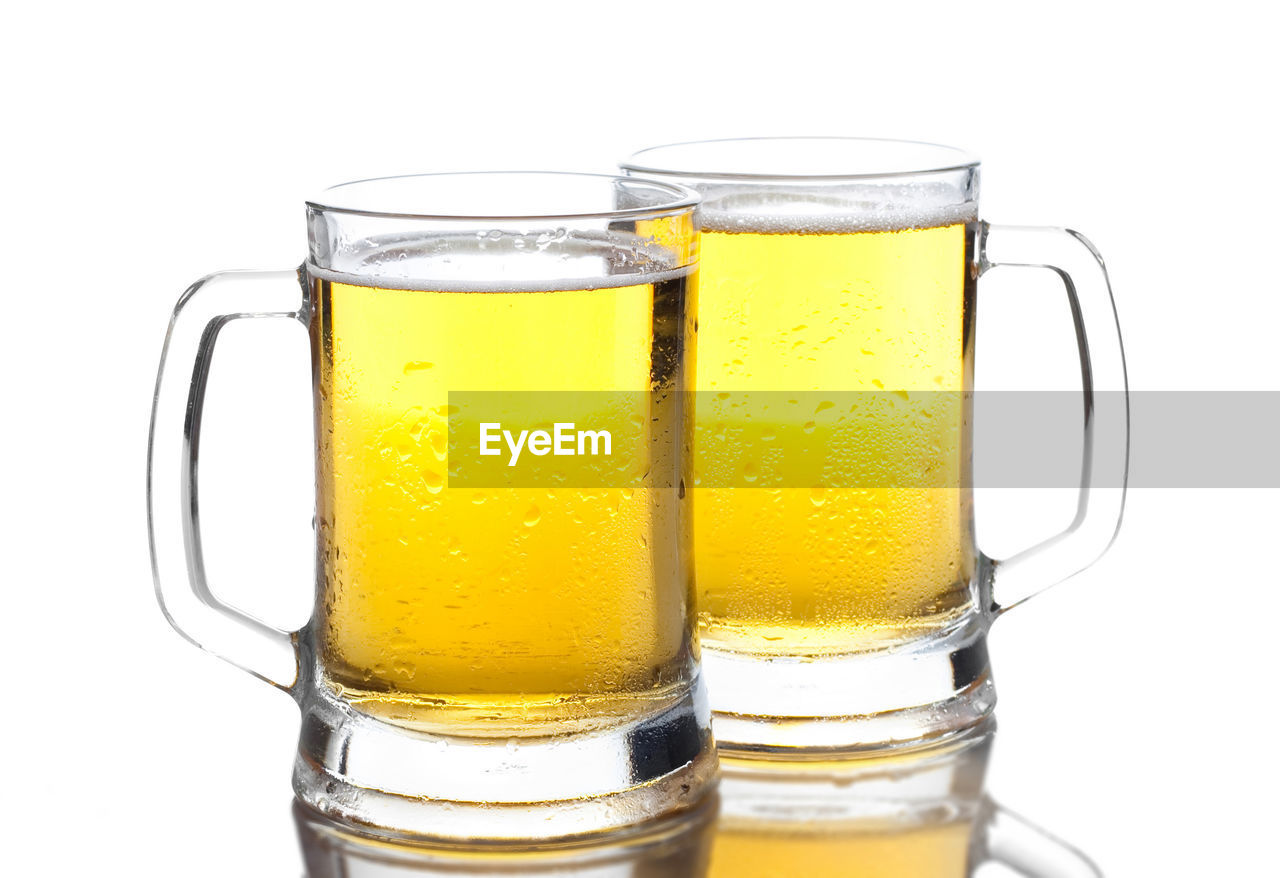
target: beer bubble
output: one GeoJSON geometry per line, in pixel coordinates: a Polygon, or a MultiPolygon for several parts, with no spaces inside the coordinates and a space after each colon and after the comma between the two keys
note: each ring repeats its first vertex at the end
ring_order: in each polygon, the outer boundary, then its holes
{"type": "Polygon", "coordinates": [[[523,522],[526,527],[535,527],[541,520],[541,512],[537,505],[533,503],[525,513],[523,522]]]}

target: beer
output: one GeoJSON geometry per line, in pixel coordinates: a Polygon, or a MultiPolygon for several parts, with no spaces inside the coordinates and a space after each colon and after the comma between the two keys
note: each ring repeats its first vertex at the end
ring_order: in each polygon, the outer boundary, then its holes
{"type": "Polygon", "coordinates": [[[438,284],[432,289],[369,286],[370,280],[314,271],[312,335],[316,368],[319,536],[317,650],[327,683],[357,709],[406,727],[474,735],[546,735],[593,728],[659,708],[687,689],[696,660],[690,619],[692,572],[683,540],[689,502],[676,485],[645,481],[637,485],[460,487],[450,484],[450,391],[628,391],[648,409],[635,419],[638,446],[614,450],[635,457],[653,452],[672,465],[685,404],[687,270],[621,274],[563,289],[551,282],[505,288],[438,284]]]}
{"type": "Polygon", "coordinates": [[[760,655],[833,655],[876,648],[952,622],[967,609],[973,568],[965,392],[971,385],[972,282],[969,273],[972,236],[963,217],[952,212],[840,224],[839,218],[757,217],[742,209],[722,210],[712,198],[705,204],[701,259],[694,523],[696,572],[703,643],[713,648],[760,655]],[[786,460],[804,444],[832,454],[825,477],[803,482],[785,463],[775,465],[772,483],[763,476],[769,460],[786,460]]]}
{"type": "Polygon", "coordinates": [[[809,878],[962,878],[967,875],[972,824],[967,821],[909,827],[886,825],[879,832],[870,820],[861,824],[819,820],[791,824],[739,818],[721,818],[714,840],[708,878],[781,878],[794,875],[809,878]]]}

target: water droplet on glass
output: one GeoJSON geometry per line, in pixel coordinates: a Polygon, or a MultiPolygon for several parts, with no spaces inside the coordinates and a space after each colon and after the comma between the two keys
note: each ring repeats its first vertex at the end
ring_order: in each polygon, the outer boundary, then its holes
{"type": "Polygon", "coordinates": [[[445,480],[443,473],[430,470],[423,471],[423,481],[429,493],[433,494],[437,494],[443,489],[445,480]]]}

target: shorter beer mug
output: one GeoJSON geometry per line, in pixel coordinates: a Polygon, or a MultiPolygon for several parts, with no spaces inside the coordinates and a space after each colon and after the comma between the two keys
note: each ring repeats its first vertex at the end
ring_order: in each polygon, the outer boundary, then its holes
{"type": "Polygon", "coordinates": [[[697,264],[696,194],[677,186],[592,175],[490,173],[416,176],[346,183],[307,204],[310,256],[298,271],[214,274],[190,287],[175,309],[162,357],[151,426],[148,503],[155,585],[167,618],[188,639],[292,694],[302,709],[302,726],[292,783],[301,802],[331,817],[391,834],[518,839],[564,837],[625,826],[696,804],[714,776],[715,759],[693,628],[685,466],[692,357],[691,286],[697,264]],[[226,323],[250,316],[302,321],[310,331],[315,417],[316,493],[315,605],[311,621],[297,633],[278,630],[219,599],[207,580],[201,547],[196,476],[203,394],[213,346],[226,323]],[[608,480],[576,476],[545,452],[572,448],[609,455],[618,464],[608,480]],[[462,455],[488,454],[515,434],[525,455],[508,454],[471,481],[459,477],[462,455]],[[565,409],[583,426],[620,425],[563,436],[565,409]],[[558,464],[539,482],[523,468],[550,460],[558,464]],[[468,421],[474,399],[490,400],[495,408],[468,421]],[[560,400],[564,409],[540,411],[544,400],[560,400]]]}
{"type": "Polygon", "coordinates": [[[628,173],[696,188],[702,196],[694,500],[694,549],[704,664],[720,746],[744,750],[854,750],[920,744],[973,726],[992,710],[995,696],[985,646],[987,628],[1000,612],[1091,564],[1110,544],[1121,519],[1127,463],[1127,395],[1122,346],[1105,270],[1092,247],[1074,231],[990,226],[978,219],[978,161],[956,149],[919,143],[842,138],[769,138],[680,144],[644,150],[622,164],[628,173]],[[973,532],[971,458],[977,277],[998,264],[1046,267],[1064,280],[1079,344],[1085,418],[1084,454],[1077,516],[1068,530],[1015,557],[994,561],[978,550],[973,532]]]}

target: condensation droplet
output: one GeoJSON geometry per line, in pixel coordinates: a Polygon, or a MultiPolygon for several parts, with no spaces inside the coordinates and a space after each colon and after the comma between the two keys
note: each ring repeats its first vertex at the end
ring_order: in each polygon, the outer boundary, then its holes
{"type": "Polygon", "coordinates": [[[443,490],[445,480],[443,473],[430,470],[423,471],[423,481],[429,493],[436,494],[443,490]]]}

